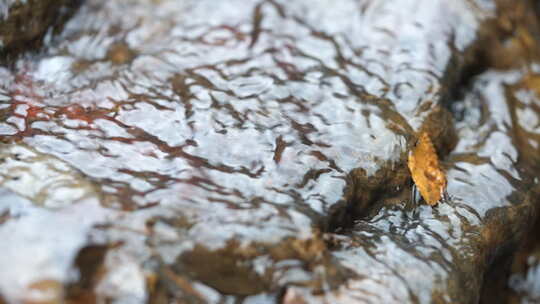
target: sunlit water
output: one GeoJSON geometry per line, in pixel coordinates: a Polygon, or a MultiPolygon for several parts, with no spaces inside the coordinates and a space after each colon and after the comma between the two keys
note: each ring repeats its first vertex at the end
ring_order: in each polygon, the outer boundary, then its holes
{"type": "MultiPolygon", "coordinates": [[[[73,264],[81,249],[90,245],[108,245],[103,273],[87,293],[119,303],[140,303],[162,295],[206,302],[275,303],[282,295],[285,302],[301,297],[309,302],[350,303],[357,301],[390,303],[470,300],[481,285],[484,258],[501,243],[512,238],[511,225],[524,219],[523,210],[535,209],[530,192],[538,187],[523,156],[539,152],[539,96],[526,82],[537,70],[487,71],[476,78],[460,99],[448,101],[447,87],[455,85],[448,72],[467,64],[466,51],[477,42],[479,27],[496,12],[491,1],[313,1],[90,1],[41,52],[29,54],[0,69],[0,134],[7,143],[0,149],[0,233],[6,248],[0,258],[0,294],[9,301],[15,302],[44,297],[34,283],[49,280],[65,284],[79,282],[82,271],[73,264]],[[411,141],[443,100],[465,114],[456,123],[457,145],[446,160],[450,200],[434,208],[419,205],[413,212],[404,208],[406,201],[384,206],[373,218],[360,220],[340,235],[321,235],[330,210],[341,202],[355,177],[348,174],[354,169],[361,170],[367,178],[402,167],[411,141]]],[[[62,292],[48,286],[47,292],[62,292]]]]}

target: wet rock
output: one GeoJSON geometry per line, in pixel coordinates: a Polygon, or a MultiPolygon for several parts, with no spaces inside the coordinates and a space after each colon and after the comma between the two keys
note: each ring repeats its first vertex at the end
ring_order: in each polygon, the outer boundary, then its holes
{"type": "Polygon", "coordinates": [[[483,290],[481,303],[488,303],[498,301],[505,303],[536,303],[540,298],[540,290],[538,284],[538,269],[538,259],[540,251],[538,234],[537,232],[540,227],[540,222],[538,218],[536,223],[529,231],[526,236],[519,245],[509,250],[507,255],[495,261],[493,266],[490,270],[490,275],[495,275],[488,278],[489,284],[483,290]]]}
{"type": "Polygon", "coordinates": [[[73,263],[78,271],[78,279],[70,284],[67,284],[64,298],[67,298],[69,303],[92,303],[96,302],[96,297],[94,293],[96,286],[106,272],[104,265],[105,255],[107,252],[108,247],[103,245],[91,245],[81,249],[78,254],[73,263]]]}
{"type": "Polygon", "coordinates": [[[87,180],[78,172],[65,163],[55,157],[37,152],[29,147],[22,145],[8,145],[4,144],[0,146],[0,186],[10,190],[20,195],[25,197],[37,205],[49,208],[59,208],[82,201],[86,199],[95,199],[98,195],[93,184],[87,180]]]}
{"type": "Polygon", "coordinates": [[[13,52],[24,50],[32,50],[39,46],[41,39],[48,31],[59,30],[61,25],[69,18],[80,4],[83,0],[62,0],[58,1],[36,0],[22,1],[24,0],[9,0],[0,2],[0,53],[13,52]]]}
{"type": "Polygon", "coordinates": [[[0,292],[8,303],[20,303],[25,301],[35,303],[58,303],[53,299],[64,299],[64,285],[72,280],[72,264],[80,249],[93,242],[98,242],[103,240],[92,240],[92,227],[106,219],[106,213],[99,205],[96,199],[88,199],[60,209],[49,209],[38,206],[24,198],[1,187],[0,214],[4,215],[3,223],[0,227],[0,236],[5,243],[10,245],[4,247],[0,265],[4,270],[0,276],[0,292]],[[12,279],[17,276],[17,280],[12,279]]]}
{"type": "MultiPolygon", "coordinates": [[[[23,168],[48,168],[49,158],[65,164],[67,172],[49,175],[58,180],[83,179],[93,198],[92,204],[80,202],[65,204],[23,204],[24,217],[13,220],[11,208],[0,224],[0,235],[22,230],[8,239],[8,244],[21,244],[26,232],[46,222],[67,219],[69,248],[55,247],[52,235],[60,228],[55,225],[39,231],[43,242],[33,244],[46,254],[69,253],[51,277],[62,284],[67,298],[88,297],[97,301],[225,303],[309,303],[369,301],[387,303],[476,302],[483,275],[500,248],[518,240],[536,213],[534,171],[537,107],[528,79],[536,72],[530,43],[509,48],[516,34],[508,28],[520,28],[521,37],[529,36],[529,19],[509,16],[502,25],[494,21],[504,17],[493,1],[340,1],[182,1],[91,1],[67,24],[57,44],[48,46],[46,55],[18,59],[11,68],[0,68],[0,135],[8,147],[26,145],[37,157],[28,157],[23,168]],[[411,182],[405,160],[420,131],[429,133],[447,169],[450,199],[434,208],[423,205],[410,208],[411,182]],[[506,71],[487,71],[497,57],[479,61],[488,45],[505,54],[530,54],[500,66],[506,71]],[[82,258],[91,246],[105,246],[95,261],[82,258]],[[69,271],[80,271],[81,278],[67,277],[69,271]],[[83,214],[90,218],[79,225],[83,214]]],[[[18,301],[15,292],[26,289],[0,277],[0,289],[10,301],[18,301]]],[[[13,252],[0,258],[0,263],[18,263],[13,252]]],[[[12,186],[11,191],[32,200],[23,187],[12,186]]],[[[20,274],[34,273],[29,262],[20,274]]],[[[47,203],[56,190],[42,198],[47,203]]],[[[42,185],[36,177],[29,184],[42,185]]]]}
{"type": "MultiPolygon", "coordinates": [[[[533,238],[527,240],[531,241],[531,243],[527,244],[516,254],[514,259],[510,260],[510,267],[505,267],[506,273],[505,271],[501,277],[503,281],[499,288],[507,292],[504,294],[498,293],[499,297],[506,300],[507,303],[520,303],[524,304],[529,303],[537,303],[540,299],[540,287],[538,284],[538,279],[540,274],[538,241],[533,238]]],[[[536,234],[536,229],[530,234],[536,234]]],[[[486,296],[488,300],[494,298],[486,296]]]]}
{"type": "MultiPolygon", "coordinates": [[[[338,303],[358,300],[381,303],[395,302],[426,303],[478,303],[484,275],[496,258],[518,248],[524,236],[530,229],[538,213],[540,187],[537,176],[538,162],[534,159],[523,158],[525,146],[509,144],[516,139],[515,134],[522,124],[530,125],[523,118],[511,117],[509,111],[487,112],[491,109],[509,109],[514,102],[538,103],[540,95],[536,95],[534,88],[522,86],[531,77],[527,68],[505,72],[487,72],[476,79],[471,92],[461,102],[470,114],[457,124],[459,142],[448,158],[448,192],[451,198],[434,209],[424,204],[409,214],[398,208],[384,209],[369,221],[359,221],[348,231],[334,240],[338,246],[331,253],[345,265],[356,271],[358,278],[350,281],[337,291],[318,298],[309,293],[301,298],[310,303],[325,302],[330,298],[332,302],[338,303]]],[[[302,294],[302,289],[294,288],[294,294],[302,294]]],[[[540,66],[534,65],[534,73],[538,73],[540,66]]]]}

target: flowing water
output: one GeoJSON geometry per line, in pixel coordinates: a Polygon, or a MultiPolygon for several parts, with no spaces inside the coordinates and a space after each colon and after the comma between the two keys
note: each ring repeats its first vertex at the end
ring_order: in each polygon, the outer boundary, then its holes
{"type": "Polygon", "coordinates": [[[121,303],[475,303],[491,278],[483,278],[495,259],[511,255],[531,228],[538,211],[540,148],[540,66],[535,63],[538,53],[538,20],[527,1],[340,0],[263,1],[257,0],[206,1],[140,0],[118,1],[88,0],[57,36],[48,34],[43,47],[23,54],[0,67],[0,238],[4,242],[0,263],[0,295],[9,303],[93,303],[100,300],[121,303]],[[448,178],[448,198],[435,207],[410,202],[412,183],[405,161],[420,132],[428,132],[437,148],[448,178]]]}

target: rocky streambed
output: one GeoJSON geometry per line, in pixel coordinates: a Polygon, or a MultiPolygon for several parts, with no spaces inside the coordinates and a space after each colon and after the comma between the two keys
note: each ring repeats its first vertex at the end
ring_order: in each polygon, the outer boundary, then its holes
{"type": "MultiPolygon", "coordinates": [[[[0,302],[17,303],[474,303],[491,300],[525,302],[537,296],[533,238],[540,200],[540,66],[537,62],[540,34],[536,4],[532,1],[424,0],[173,1],[117,1],[87,0],[64,26],[57,17],[43,18],[40,34],[6,49],[5,63],[0,67],[0,236],[3,243],[0,259],[0,302]],[[420,133],[427,133],[435,145],[448,180],[448,197],[434,208],[414,199],[407,158],[420,133]]],[[[4,9],[4,22],[10,22],[18,13],[4,9]]],[[[68,17],[72,11],[64,7],[54,11],[68,17]]]]}

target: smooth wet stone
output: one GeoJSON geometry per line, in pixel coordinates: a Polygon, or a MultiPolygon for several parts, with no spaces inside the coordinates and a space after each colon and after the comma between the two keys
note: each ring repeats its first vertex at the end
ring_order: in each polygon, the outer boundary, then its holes
{"type": "MultiPolygon", "coordinates": [[[[29,158],[22,168],[46,168],[49,158],[65,163],[70,172],[56,177],[84,178],[99,202],[100,214],[91,225],[74,230],[78,241],[90,233],[96,240],[73,242],[54,282],[62,282],[68,300],[88,298],[122,301],[166,303],[175,299],[196,303],[289,303],[332,300],[344,303],[362,299],[385,303],[474,301],[489,254],[513,238],[506,229],[523,230],[516,224],[524,216],[508,205],[534,208],[526,198],[533,187],[523,164],[515,165],[524,149],[513,140],[529,137],[514,132],[522,119],[536,119],[535,101],[517,118],[502,120],[512,111],[504,95],[489,93],[489,101],[479,100],[485,81],[500,89],[525,77],[522,70],[489,74],[461,102],[465,117],[455,124],[447,107],[455,101],[467,70],[476,68],[479,50],[502,39],[500,26],[490,20],[498,14],[493,1],[339,1],[183,1],[90,1],[86,3],[44,55],[19,59],[12,68],[0,68],[0,134],[7,145],[23,145],[45,157],[29,158]],[[442,157],[448,155],[450,201],[434,209],[424,206],[407,210],[411,185],[405,159],[420,130],[429,133],[442,157]],[[100,246],[98,259],[83,263],[91,246],[100,246]],[[473,115],[484,105],[490,110],[481,119],[473,115]],[[325,233],[330,227],[341,234],[325,233]],[[80,275],[65,276],[67,270],[80,275]]],[[[79,202],[64,204],[30,204],[53,218],[67,212],[96,216],[98,212],[79,202]]],[[[45,237],[37,246],[47,253],[55,243],[45,237]]],[[[7,280],[0,284],[2,292],[34,285],[14,286],[7,280]]],[[[22,223],[8,219],[0,229],[13,229],[22,223]]],[[[8,188],[32,200],[33,196],[18,190],[29,186],[8,188]]],[[[35,220],[31,212],[25,222],[35,220]]]]}
{"type": "Polygon", "coordinates": [[[0,2],[0,51],[3,55],[7,52],[16,52],[26,50],[35,50],[38,46],[43,36],[47,33],[59,28],[74,12],[82,1],[80,0],[57,0],[53,1],[47,0],[4,0],[0,2]]]}
{"type": "Polygon", "coordinates": [[[58,159],[49,155],[40,153],[24,145],[5,145],[0,145],[0,187],[8,189],[30,200],[35,204],[48,208],[59,208],[82,201],[86,199],[97,199],[97,194],[95,190],[95,186],[78,172],[65,163],[58,159]]]}
{"type": "Polygon", "coordinates": [[[63,298],[62,286],[75,278],[77,274],[72,268],[72,264],[80,249],[92,242],[91,232],[96,224],[107,221],[107,211],[102,208],[97,199],[88,199],[61,209],[49,209],[37,206],[30,201],[4,188],[0,188],[0,212],[2,216],[0,230],[0,236],[5,244],[0,261],[0,266],[3,270],[0,275],[0,292],[3,298],[10,303],[40,303],[51,297],[55,298],[59,297],[63,298]],[[37,289],[52,289],[39,292],[33,290],[37,289]]]}

